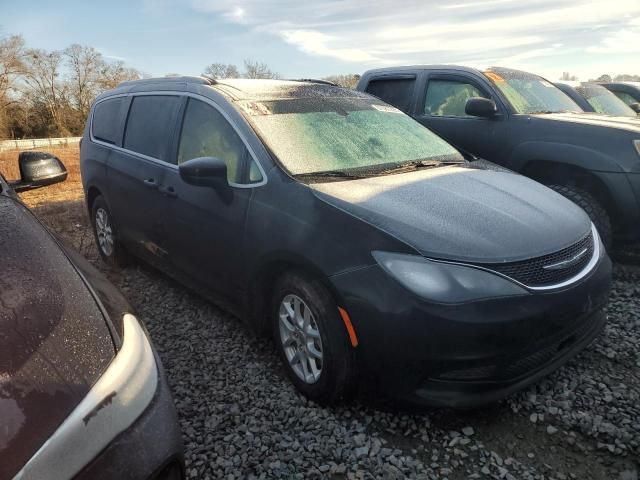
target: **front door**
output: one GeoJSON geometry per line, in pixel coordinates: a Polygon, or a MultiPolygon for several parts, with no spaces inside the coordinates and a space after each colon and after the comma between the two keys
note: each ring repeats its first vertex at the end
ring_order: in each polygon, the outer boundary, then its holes
{"type": "MultiPolygon", "coordinates": [[[[472,78],[460,75],[435,75],[431,74],[428,80],[422,101],[415,116],[418,121],[445,139],[453,145],[486,159],[499,163],[505,160],[506,153],[504,131],[507,127],[508,122],[504,121],[504,115],[489,119],[470,116],[465,113],[465,107],[468,99],[475,97],[492,98],[488,91],[472,78]]],[[[497,99],[493,98],[496,103],[500,107],[497,99]]]]}
{"type": "Polygon", "coordinates": [[[161,190],[167,226],[169,256],[174,270],[179,276],[187,278],[220,295],[232,298],[237,296],[241,290],[244,268],[243,258],[245,218],[253,192],[251,186],[261,182],[262,174],[242,139],[224,114],[210,103],[189,97],[184,113],[176,158],[177,167],[167,169],[161,190]],[[228,186],[218,188],[194,186],[186,183],[180,178],[178,166],[182,163],[197,157],[214,157],[226,161],[228,186]]]}

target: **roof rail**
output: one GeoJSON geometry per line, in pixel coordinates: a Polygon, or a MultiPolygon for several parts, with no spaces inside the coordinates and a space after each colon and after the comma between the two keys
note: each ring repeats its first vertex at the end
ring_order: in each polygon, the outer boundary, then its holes
{"type": "Polygon", "coordinates": [[[117,85],[119,87],[137,85],[148,83],[172,83],[179,82],[206,85],[213,85],[217,83],[215,79],[198,76],[168,76],[166,77],[144,78],[144,79],[124,81],[117,85]]]}
{"type": "Polygon", "coordinates": [[[289,79],[289,81],[304,82],[322,84],[334,86],[338,86],[339,87],[340,85],[330,81],[319,79],[300,78],[302,79],[289,79]]]}

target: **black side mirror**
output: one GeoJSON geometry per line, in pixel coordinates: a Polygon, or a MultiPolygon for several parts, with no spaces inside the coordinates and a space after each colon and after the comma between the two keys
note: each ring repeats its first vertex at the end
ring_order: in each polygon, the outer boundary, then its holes
{"type": "Polygon", "coordinates": [[[60,159],[50,153],[27,151],[19,153],[19,167],[21,178],[20,180],[11,184],[12,188],[17,192],[41,187],[64,181],[67,177],[67,171],[60,159]]]}
{"type": "Polygon", "coordinates": [[[212,157],[199,157],[187,161],[179,165],[179,173],[182,180],[189,184],[197,186],[219,187],[228,185],[227,178],[227,168],[225,162],[220,159],[212,157]]]}
{"type": "Polygon", "coordinates": [[[638,114],[640,114],[640,103],[636,102],[629,105],[632,110],[638,114]]]}
{"type": "Polygon", "coordinates": [[[473,97],[468,99],[465,107],[465,114],[478,117],[489,118],[496,116],[498,112],[497,105],[493,100],[485,98],[479,97],[473,97]]]}

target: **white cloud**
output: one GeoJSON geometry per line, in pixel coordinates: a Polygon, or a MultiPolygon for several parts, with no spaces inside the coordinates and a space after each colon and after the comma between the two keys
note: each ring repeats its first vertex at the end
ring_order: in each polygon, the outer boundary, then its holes
{"type": "Polygon", "coordinates": [[[601,43],[587,48],[586,51],[590,53],[611,54],[625,54],[640,53],[640,17],[630,20],[624,28],[609,35],[602,39],[601,43]]]}
{"type": "Polygon", "coordinates": [[[490,6],[507,3],[512,3],[516,0],[488,0],[484,1],[480,1],[464,3],[445,5],[440,5],[439,8],[444,10],[461,9],[467,9],[481,7],[490,6]]]}
{"type": "Polygon", "coordinates": [[[282,30],[279,33],[285,41],[296,46],[303,51],[314,55],[327,56],[350,62],[361,62],[380,61],[381,59],[376,57],[365,50],[354,48],[346,48],[335,45],[344,45],[344,40],[312,30],[282,30]]]}
{"type": "MultiPolygon", "coordinates": [[[[636,0],[498,0],[456,0],[440,2],[426,2],[422,0],[327,0],[318,2],[286,0],[190,0],[195,9],[263,34],[271,35],[311,56],[331,58],[348,63],[359,69],[385,64],[414,63],[452,63],[475,64],[485,58],[505,66],[524,65],[551,71],[554,60],[564,55],[573,60],[557,69],[576,70],[608,53],[634,54],[640,51],[640,1],[636,0]]],[[[601,70],[596,64],[593,70],[601,70]]]]}

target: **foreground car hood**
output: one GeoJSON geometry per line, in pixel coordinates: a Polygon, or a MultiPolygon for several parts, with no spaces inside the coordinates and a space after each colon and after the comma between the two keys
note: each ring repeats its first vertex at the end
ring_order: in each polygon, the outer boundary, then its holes
{"type": "Polygon", "coordinates": [[[466,166],[448,166],[431,169],[357,180],[312,184],[311,188],[319,198],[385,231],[413,247],[422,254],[432,258],[493,263],[520,260],[555,252],[576,242],[590,231],[590,220],[579,207],[553,191],[525,177],[509,172],[483,170],[466,166]]]}
{"type": "Polygon", "coordinates": [[[577,124],[582,124],[612,128],[630,131],[636,133],[640,133],[640,118],[628,117],[616,117],[584,112],[586,113],[566,113],[544,114],[530,115],[533,117],[554,121],[567,122],[577,124]]]}
{"type": "Polygon", "coordinates": [[[0,195],[0,478],[11,478],[49,437],[82,399],[109,364],[115,354],[113,341],[105,320],[94,299],[71,264],[51,237],[26,209],[13,199],[0,195]]]}

